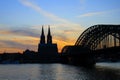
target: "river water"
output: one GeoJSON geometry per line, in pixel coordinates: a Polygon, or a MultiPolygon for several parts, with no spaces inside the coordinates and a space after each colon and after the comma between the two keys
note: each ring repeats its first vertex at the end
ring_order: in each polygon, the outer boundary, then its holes
{"type": "Polygon", "coordinates": [[[120,63],[97,63],[95,67],[93,68],[87,68],[75,66],[63,64],[16,64],[18,65],[12,64],[13,65],[9,64],[3,65],[1,63],[0,68],[0,80],[120,80],[120,63]]]}

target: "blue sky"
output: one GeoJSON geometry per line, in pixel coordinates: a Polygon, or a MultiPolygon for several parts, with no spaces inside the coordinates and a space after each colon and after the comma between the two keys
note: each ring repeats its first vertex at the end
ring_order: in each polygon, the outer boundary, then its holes
{"type": "Polygon", "coordinates": [[[34,50],[37,50],[37,45],[39,42],[39,38],[41,31],[41,26],[44,25],[45,32],[47,35],[47,25],[51,25],[52,34],[54,39],[53,42],[58,44],[59,51],[65,45],[69,45],[74,44],[79,35],[87,28],[93,25],[100,24],[120,24],[120,15],[119,17],[120,11],[120,4],[119,6],[120,0],[91,0],[93,1],[87,0],[1,0],[0,3],[0,44],[2,45],[0,48],[2,51],[0,52],[7,51],[17,51],[15,50],[21,51],[27,48],[34,50]],[[27,41],[28,43],[23,43],[27,41]],[[30,41],[31,43],[30,45],[29,43],[30,41]]]}

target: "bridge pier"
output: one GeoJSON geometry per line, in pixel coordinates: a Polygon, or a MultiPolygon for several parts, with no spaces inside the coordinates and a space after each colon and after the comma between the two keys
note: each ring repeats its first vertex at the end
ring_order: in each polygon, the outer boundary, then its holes
{"type": "Polygon", "coordinates": [[[68,64],[78,65],[83,66],[94,66],[95,64],[95,60],[94,56],[91,52],[91,50],[85,47],[79,46],[68,46],[64,47],[62,51],[64,51],[62,53],[62,57],[64,57],[65,62],[68,61],[68,64]],[[69,51],[66,51],[67,50],[69,51]],[[68,59],[65,59],[66,58],[68,59]]]}

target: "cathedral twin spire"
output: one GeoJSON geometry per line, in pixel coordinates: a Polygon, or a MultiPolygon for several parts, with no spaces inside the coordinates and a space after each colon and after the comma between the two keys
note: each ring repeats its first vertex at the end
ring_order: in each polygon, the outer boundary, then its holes
{"type": "MultiPolygon", "coordinates": [[[[47,40],[47,44],[52,44],[52,38],[50,30],[50,26],[48,26],[48,31],[47,40]]],[[[45,40],[44,29],[42,25],[42,30],[41,37],[40,44],[45,44],[45,40]]]]}
{"type": "Polygon", "coordinates": [[[45,38],[43,26],[42,25],[42,30],[41,37],[40,44],[45,44],[45,38]]]}

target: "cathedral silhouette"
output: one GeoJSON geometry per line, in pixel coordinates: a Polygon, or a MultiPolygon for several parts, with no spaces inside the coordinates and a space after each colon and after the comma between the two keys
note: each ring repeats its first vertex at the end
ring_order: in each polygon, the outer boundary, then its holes
{"type": "Polygon", "coordinates": [[[44,33],[44,29],[42,25],[42,30],[40,38],[40,43],[38,45],[38,54],[42,56],[40,57],[48,58],[46,59],[50,58],[55,57],[58,55],[58,51],[57,44],[53,44],[52,42],[52,38],[50,28],[50,26],[48,26],[48,30],[47,39],[47,44],[46,42],[44,33]]]}

